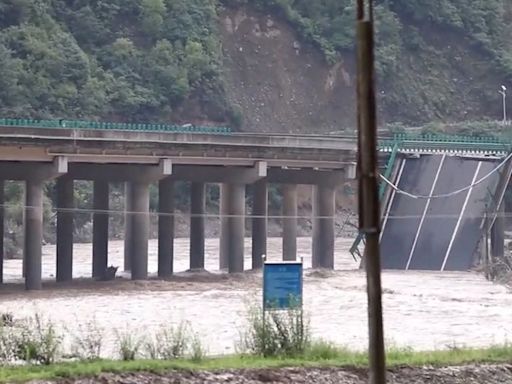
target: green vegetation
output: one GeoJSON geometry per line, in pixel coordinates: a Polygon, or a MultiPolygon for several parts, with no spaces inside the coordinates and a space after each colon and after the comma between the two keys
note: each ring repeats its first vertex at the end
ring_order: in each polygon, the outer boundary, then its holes
{"type": "MultiPolygon", "coordinates": [[[[318,46],[329,62],[333,63],[354,53],[354,2],[350,0],[117,0],[108,1],[73,0],[0,0],[0,116],[31,118],[55,118],[127,121],[178,122],[188,120],[227,122],[236,128],[244,121],[241,112],[227,102],[223,80],[221,43],[218,31],[217,18],[221,6],[234,7],[245,5],[268,12],[290,23],[304,39],[318,46]]],[[[464,105],[467,96],[479,92],[485,108],[496,98],[495,90],[485,90],[481,82],[512,79],[512,52],[509,39],[512,9],[506,0],[424,0],[412,2],[404,0],[377,1],[377,68],[381,90],[381,108],[386,120],[416,123],[455,117],[461,119],[478,106],[464,105]],[[471,77],[480,78],[472,85],[471,77]]]]}
{"type": "Polygon", "coordinates": [[[248,327],[245,331],[241,333],[240,342],[238,348],[242,353],[259,356],[268,357],[291,357],[302,356],[310,351],[311,345],[311,337],[309,325],[309,319],[300,306],[292,304],[292,309],[284,311],[278,311],[272,310],[264,312],[259,305],[252,305],[249,310],[248,323],[248,327]]]}
{"type": "Polygon", "coordinates": [[[100,117],[126,121],[178,120],[181,116],[177,111],[186,99],[199,103],[205,119],[223,121],[230,111],[225,101],[219,67],[220,59],[220,46],[216,32],[216,4],[214,0],[174,0],[54,1],[2,0],[0,4],[0,60],[1,66],[0,115],[15,117],[50,118],[79,118],[96,119],[100,117]]]}
{"type": "MultiPolygon", "coordinates": [[[[352,352],[342,349],[330,349],[329,354],[325,355],[312,352],[302,357],[294,358],[268,358],[248,356],[230,356],[219,358],[205,359],[199,362],[188,360],[147,360],[125,361],[110,361],[104,360],[85,362],[61,363],[48,366],[31,366],[5,367],[0,370],[0,382],[23,382],[31,380],[47,380],[61,378],[94,376],[107,372],[117,373],[136,372],[142,371],[160,373],[171,370],[209,370],[296,367],[366,367],[368,363],[367,354],[362,352],[352,352]]],[[[427,365],[440,366],[445,366],[475,363],[509,363],[512,358],[512,348],[508,346],[496,346],[486,349],[462,349],[455,348],[443,351],[427,352],[416,352],[405,349],[392,349],[388,351],[387,362],[389,367],[406,366],[423,366],[427,365]]]]}
{"type": "MultiPolygon", "coordinates": [[[[118,360],[101,360],[100,356],[105,330],[98,328],[94,321],[87,323],[73,339],[71,348],[74,352],[68,356],[63,349],[64,331],[58,331],[56,325],[38,315],[24,319],[16,319],[10,314],[1,314],[0,339],[0,382],[22,382],[32,380],[44,380],[71,377],[93,376],[106,372],[114,373],[143,371],[160,373],[170,370],[215,370],[256,368],[303,367],[365,367],[369,364],[367,352],[351,351],[328,342],[311,340],[307,317],[301,310],[269,312],[266,317],[253,305],[249,311],[246,333],[241,334],[241,354],[214,358],[205,358],[206,351],[198,335],[193,333],[189,325],[185,323],[175,325],[163,324],[159,332],[153,335],[138,334],[132,330],[116,333],[118,360]],[[79,361],[65,362],[70,357],[79,361]],[[279,340],[270,340],[269,335],[279,340]],[[23,366],[17,363],[24,360],[23,366]]],[[[491,363],[510,362],[512,358],[512,347],[506,344],[485,349],[473,349],[450,346],[447,350],[419,352],[406,348],[388,347],[387,362],[389,366],[458,365],[470,363],[491,363]]]]}

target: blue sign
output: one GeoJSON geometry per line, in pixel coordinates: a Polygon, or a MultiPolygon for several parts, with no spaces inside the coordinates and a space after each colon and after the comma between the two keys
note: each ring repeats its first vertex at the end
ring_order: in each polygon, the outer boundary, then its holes
{"type": "Polygon", "coordinates": [[[287,309],[293,307],[302,306],[303,266],[301,262],[283,262],[281,263],[265,263],[263,270],[263,301],[264,309],[287,309]]]}

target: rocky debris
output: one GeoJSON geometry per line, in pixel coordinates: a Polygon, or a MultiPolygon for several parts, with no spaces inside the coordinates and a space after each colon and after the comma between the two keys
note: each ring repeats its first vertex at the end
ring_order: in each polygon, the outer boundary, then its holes
{"type": "MultiPolygon", "coordinates": [[[[151,383],[170,384],[220,384],[224,383],[237,384],[360,384],[366,384],[368,380],[368,373],[366,369],[352,368],[326,368],[322,369],[304,368],[287,368],[285,369],[271,369],[237,370],[213,372],[209,371],[174,371],[163,374],[143,373],[103,374],[93,378],[71,379],[67,378],[56,381],[32,381],[31,384],[93,384],[97,383],[106,384],[147,384],[151,383]]],[[[473,365],[454,367],[435,368],[431,367],[405,367],[388,370],[388,384],[420,384],[424,383],[437,384],[475,384],[479,383],[492,384],[503,384],[512,383],[512,365],[505,364],[501,365],[473,365]]]]}

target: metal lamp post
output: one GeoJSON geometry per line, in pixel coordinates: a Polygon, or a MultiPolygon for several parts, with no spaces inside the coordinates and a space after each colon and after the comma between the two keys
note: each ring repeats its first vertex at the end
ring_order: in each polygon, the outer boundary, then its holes
{"type": "Polygon", "coordinates": [[[506,104],[506,91],[507,89],[503,84],[500,91],[497,91],[502,95],[503,105],[503,124],[507,124],[506,104]]]}

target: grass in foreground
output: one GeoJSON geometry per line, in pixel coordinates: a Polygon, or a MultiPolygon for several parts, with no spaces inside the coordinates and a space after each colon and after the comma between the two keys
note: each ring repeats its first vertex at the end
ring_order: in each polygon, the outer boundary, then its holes
{"type": "MultiPolygon", "coordinates": [[[[198,362],[194,362],[190,360],[171,360],[167,361],[157,360],[113,361],[102,360],[87,362],[63,363],[46,366],[29,366],[7,367],[0,369],[0,382],[21,382],[38,379],[45,380],[61,378],[91,376],[107,372],[137,372],[141,371],[159,373],[170,370],[215,370],[255,368],[306,367],[367,367],[368,361],[366,353],[354,352],[343,349],[335,348],[327,344],[318,344],[311,347],[303,357],[297,358],[263,358],[248,356],[230,356],[208,359],[198,362]]],[[[502,363],[512,361],[512,346],[506,345],[492,347],[485,349],[462,349],[454,348],[449,350],[426,352],[416,352],[406,349],[392,349],[388,351],[387,358],[388,367],[406,366],[422,366],[426,365],[441,366],[459,365],[473,363],[502,363]]]]}

